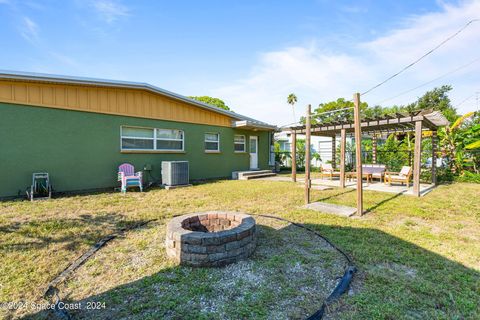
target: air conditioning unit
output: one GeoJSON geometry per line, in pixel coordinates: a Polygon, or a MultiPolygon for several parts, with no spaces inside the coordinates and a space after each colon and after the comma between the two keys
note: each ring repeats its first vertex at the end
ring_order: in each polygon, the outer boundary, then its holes
{"type": "Polygon", "coordinates": [[[189,165],[188,161],[161,161],[161,168],[162,184],[167,186],[188,185],[189,183],[189,165]]]}

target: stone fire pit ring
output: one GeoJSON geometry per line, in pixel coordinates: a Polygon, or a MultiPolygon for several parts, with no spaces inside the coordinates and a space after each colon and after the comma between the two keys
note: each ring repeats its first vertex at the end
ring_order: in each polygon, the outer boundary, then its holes
{"type": "Polygon", "coordinates": [[[188,214],[173,218],[167,225],[166,248],[167,256],[174,259],[178,264],[199,267],[218,267],[239,261],[248,257],[253,253],[256,247],[256,222],[251,216],[238,212],[211,211],[188,214]]]}

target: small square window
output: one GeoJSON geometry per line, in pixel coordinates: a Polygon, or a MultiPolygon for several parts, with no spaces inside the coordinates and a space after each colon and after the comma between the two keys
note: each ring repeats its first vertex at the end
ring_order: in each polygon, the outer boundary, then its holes
{"type": "Polygon", "coordinates": [[[246,139],[245,135],[235,135],[234,138],[234,151],[237,152],[245,152],[246,150],[246,139]]]}

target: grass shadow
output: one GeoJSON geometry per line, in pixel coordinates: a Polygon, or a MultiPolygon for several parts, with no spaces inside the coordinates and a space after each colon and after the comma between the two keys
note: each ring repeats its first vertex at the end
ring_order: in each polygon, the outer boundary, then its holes
{"type": "MultiPolygon", "coordinates": [[[[273,220],[274,224],[286,224],[275,228],[264,225],[258,225],[259,247],[249,259],[221,268],[194,268],[179,266],[169,266],[155,273],[112,288],[97,295],[93,295],[81,300],[74,299],[68,294],[62,299],[68,303],[80,303],[83,309],[71,312],[74,319],[187,319],[264,318],[269,312],[273,312],[281,318],[304,318],[316,311],[335,286],[338,277],[343,274],[344,260],[321,239],[305,229],[273,220]],[[101,302],[99,310],[86,310],[86,305],[94,302],[101,302]]],[[[51,311],[43,311],[23,317],[23,319],[50,319],[56,316],[51,311]]]]}
{"type": "MultiPolygon", "coordinates": [[[[353,281],[350,293],[344,296],[339,303],[329,306],[327,316],[331,318],[381,319],[408,319],[412,318],[425,319],[474,319],[480,316],[479,304],[480,296],[480,272],[411,243],[376,229],[348,227],[312,223],[305,225],[326,236],[352,256],[359,270],[353,281]]],[[[216,274],[212,269],[194,269],[182,267],[171,267],[129,283],[125,283],[97,295],[93,295],[81,300],[69,301],[85,303],[89,301],[105,302],[106,308],[101,310],[78,311],[74,313],[76,319],[155,319],[159,318],[176,319],[219,319],[224,317],[215,311],[210,302],[222,293],[208,284],[216,274]]],[[[273,317],[265,307],[281,298],[275,291],[276,283],[271,283],[271,290],[261,290],[261,285],[255,273],[240,270],[240,278],[247,282],[250,291],[246,292],[243,300],[239,300],[239,295],[226,295],[231,305],[226,318],[256,318],[267,319],[273,317]],[[251,298],[260,292],[261,296],[256,299],[251,298]]],[[[298,281],[296,277],[288,274],[279,262],[282,256],[273,258],[265,257],[276,275],[282,275],[290,281],[298,281]]],[[[283,230],[266,230],[265,236],[258,241],[266,241],[272,237],[274,245],[282,247],[288,243],[275,243],[276,232],[285,232],[289,229],[283,230]]],[[[24,319],[46,319],[46,313],[37,313],[24,319]]],[[[298,305],[302,304],[302,297],[289,297],[298,305]]],[[[301,318],[294,308],[288,318],[301,318]]],[[[301,246],[302,241],[290,241],[290,245],[301,246]]],[[[318,252],[319,257],[327,259],[327,253],[318,252]]],[[[307,257],[300,252],[297,258],[301,261],[307,257]]],[[[286,256],[282,258],[288,262],[293,256],[286,256]]],[[[229,288],[227,277],[224,288],[229,288]]],[[[238,290],[232,282],[232,291],[238,290]]],[[[319,307],[322,300],[314,304],[319,307]]]]}
{"type": "MultiPolygon", "coordinates": [[[[346,194],[351,193],[355,191],[355,189],[349,189],[341,192],[337,193],[334,194],[323,198],[317,199],[314,202],[326,201],[327,200],[341,196],[346,194]]],[[[337,188],[332,190],[343,190],[337,188]]]]}
{"type": "Polygon", "coordinates": [[[62,244],[66,249],[70,248],[74,249],[78,244],[86,244],[90,245],[99,240],[99,234],[105,234],[121,230],[135,224],[138,224],[146,221],[136,219],[134,220],[128,220],[116,213],[107,213],[109,214],[97,215],[82,214],[75,218],[63,218],[41,219],[30,220],[26,223],[14,222],[0,226],[0,238],[13,240],[0,242],[0,252],[5,251],[23,251],[27,249],[40,249],[45,248],[54,244],[62,244]]]}
{"type": "Polygon", "coordinates": [[[369,213],[380,207],[386,203],[395,199],[403,195],[403,193],[397,193],[392,196],[379,202],[372,206],[366,209],[364,213],[365,214],[369,213]]]}
{"type": "Polygon", "coordinates": [[[369,319],[377,318],[388,319],[471,319],[480,317],[480,311],[478,303],[480,296],[480,272],[409,242],[379,230],[370,228],[357,228],[332,225],[312,224],[306,225],[318,231],[344,250],[353,258],[359,270],[353,283],[353,289],[350,295],[345,296],[337,305],[330,307],[330,317],[369,319]]]}

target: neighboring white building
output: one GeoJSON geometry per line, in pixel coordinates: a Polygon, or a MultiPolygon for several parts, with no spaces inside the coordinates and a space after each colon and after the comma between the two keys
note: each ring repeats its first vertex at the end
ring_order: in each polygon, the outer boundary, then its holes
{"type": "MultiPolygon", "coordinates": [[[[315,136],[311,135],[311,147],[312,153],[317,153],[320,155],[321,161],[316,160],[312,157],[311,165],[316,167],[320,166],[322,162],[325,163],[332,160],[332,138],[328,137],[315,136]]],[[[279,143],[281,152],[291,152],[292,135],[287,132],[279,132],[274,135],[275,142],[279,143]]],[[[305,140],[305,135],[297,135],[297,140],[301,139],[305,140]]],[[[291,166],[291,161],[292,160],[288,159],[285,164],[287,166],[291,166]]]]}

